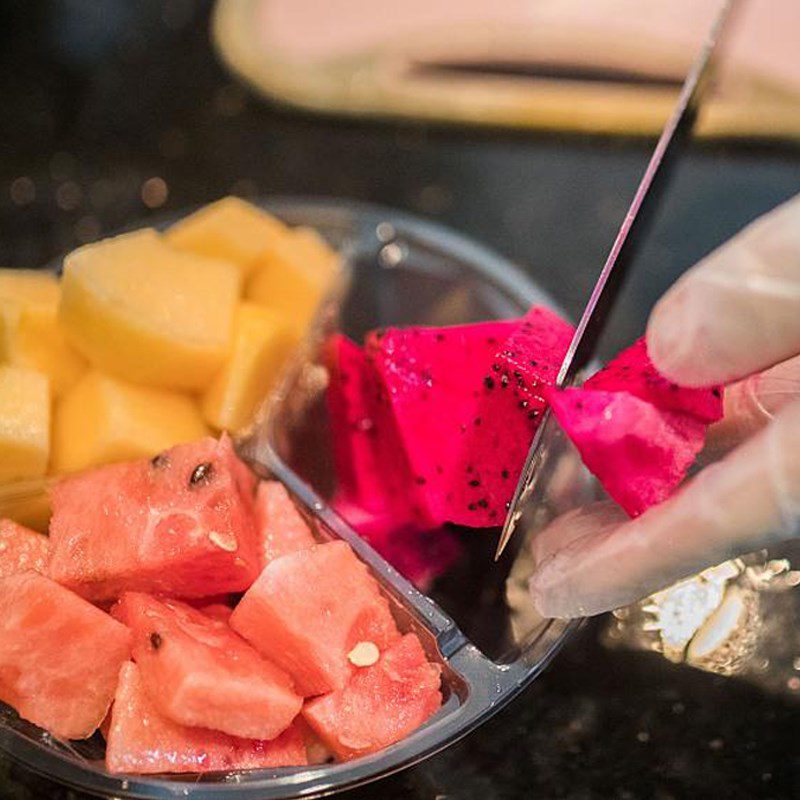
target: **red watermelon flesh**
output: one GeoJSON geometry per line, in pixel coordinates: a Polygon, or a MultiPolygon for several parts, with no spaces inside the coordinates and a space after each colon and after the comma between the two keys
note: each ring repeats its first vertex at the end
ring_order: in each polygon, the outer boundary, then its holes
{"type": "Polygon", "coordinates": [[[330,421],[334,460],[339,495],[369,511],[390,514],[399,520],[418,519],[425,523],[425,511],[412,478],[410,468],[395,422],[386,392],[371,362],[360,347],[343,335],[337,334],[330,338],[324,351],[330,377],[326,397],[330,421]]]}
{"type": "Polygon", "coordinates": [[[103,721],[113,698],[120,667],[130,656],[131,640],[130,631],[107,614],[53,581],[35,572],[28,572],[0,579],[0,699],[14,708],[20,715],[63,739],[88,738],[103,721]]]}
{"type": "Polygon", "coordinates": [[[608,392],[572,388],[561,391],[550,390],[548,397],[552,410],[564,430],[575,445],[588,469],[598,478],[610,496],[633,517],[669,496],[682,481],[704,443],[706,424],[692,416],[658,408],[652,404],[626,392],[608,392]]]}
{"type": "Polygon", "coordinates": [[[125,591],[146,591],[190,598],[245,590],[258,574],[260,563],[253,506],[243,483],[244,467],[234,453],[228,437],[217,440],[210,438],[172,448],[151,460],[141,460],[102,467],[61,481],[52,490],[51,551],[48,575],[90,600],[100,601],[117,598],[125,591]]]}
{"type": "Polygon", "coordinates": [[[212,603],[195,606],[199,611],[213,619],[226,623],[228,623],[233,610],[231,606],[221,603],[212,603]]]}
{"type": "Polygon", "coordinates": [[[0,519],[0,578],[31,570],[41,573],[45,573],[49,554],[49,541],[48,537],[27,528],[9,519],[0,519]]]}
{"type": "Polygon", "coordinates": [[[294,678],[297,691],[304,696],[320,694],[345,686],[354,669],[347,656],[358,642],[371,641],[382,651],[399,637],[388,603],[368,569],[345,542],[335,541],[287,555],[270,563],[238,604],[230,620],[231,626],[267,658],[285,670],[294,678]]]}
{"type": "Polygon", "coordinates": [[[300,731],[293,725],[277,738],[269,741],[237,738],[217,731],[183,726],[169,720],[162,715],[146,693],[138,665],[128,662],[121,669],[106,749],[106,768],[113,773],[198,773],[307,765],[305,745],[300,731]]]}
{"type": "Polygon", "coordinates": [[[518,319],[435,328],[427,327],[391,328],[372,332],[366,339],[365,349],[379,376],[389,400],[397,429],[410,465],[412,481],[421,489],[430,520],[437,525],[453,520],[453,508],[448,496],[459,444],[475,420],[475,411],[485,375],[498,348],[519,325],[518,319]]]}
{"type": "Polygon", "coordinates": [[[376,664],[359,669],[344,688],[307,702],[303,710],[305,720],[340,760],[348,760],[377,751],[400,740],[417,728],[440,708],[442,700],[440,688],[440,666],[428,662],[419,641],[415,635],[408,633],[386,650],[376,664]]]}
{"type": "Polygon", "coordinates": [[[300,711],[302,700],[294,691],[291,679],[282,671],[265,660],[224,622],[211,618],[186,604],[172,600],[160,600],[141,593],[126,593],[111,613],[133,631],[133,657],[139,667],[143,685],[158,711],[172,721],[191,727],[203,727],[250,739],[272,739],[284,731],[300,711]]]}
{"type": "Polygon", "coordinates": [[[399,572],[422,591],[428,590],[435,579],[446,572],[459,558],[463,549],[460,542],[453,532],[446,529],[426,530],[411,522],[404,526],[398,526],[397,520],[389,513],[373,513],[346,501],[336,499],[333,504],[336,511],[385,559],[399,572]]]}
{"type": "Polygon", "coordinates": [[[659,408],[691,415],[706,423],[716,422],[723,417],[723,389],[719,386],[704,388],[691,388],[683,387],[669,380],[656,370],[649,357],[645,338],[643,337],[614,358],[611,362],[585,382],[583,388],[601,391],[625,391],[651,403],[659,408]]]}
{"type": "Polygon", "coordinates": [[[488,527],[502,524],[528,452],[546,406],[543,389],[554,384],[560,367],[574,333],[573,327],[547,308],[533,307],[512,334],[497,347],[475,383],[478,388],[478,397],[464,432],[456,440],[457,456],[448,475],[447,500],[447,518],[452,522],[471,527],[488,527]]]}
{"type": "Polygon", "coordinates": [[[283,555],[313,546],[316,542],[309,526],[295,505],[284,486],[279,481],[262,481],[258,486],[255,502],[256,521],[258,529],[260,550],[262,558],[262,568],[271,561],[283,555]]]}

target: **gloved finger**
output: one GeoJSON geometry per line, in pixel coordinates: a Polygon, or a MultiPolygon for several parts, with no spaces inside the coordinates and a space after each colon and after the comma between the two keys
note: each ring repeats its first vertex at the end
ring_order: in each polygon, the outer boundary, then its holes
{"type": "Polygon", "coordinates": [[[592,504],[567,512],[559,517],[533,537],[531,547],[534,564],[540,565],[552,554],[567,547],[574,541],[586,535],[601,535],[625,523],[629,518],[623,509],[612,500],[592,504]]]}
{"type": "Polygon", "coordinates": [[[778,411],[795,400],[800,399],[800,355],[726,387],[724,397],[724,418],[709,429],[703,457],[704,462],[718,458],[757,432],[772,420],[778,411]]]}
{"type": "Polygon", "coordinates": [[[647,331],[648,351],[656,367],[673,381],[686,386],[704,386],[736,380],[800,354],[800,200],[798,196],[757,220],[724,245],[714,251],[683,275],[658,303],[651,314],[647,331]]]}
{"type": "Polygon", "coordinates": [[[557,519],[547,532],[530,585],[534,605],[544,617],[570,617],[596,614],[637,600],[696,571],[736,555],[763,547],[776,540],[800,534],[800,401],[782,410],[770,425],[718,463],[706,468],[678,494],[639,517],[617,526],[607,526],[608,516],[598,517],[598,528],[593,528],[585,517],[581,521],[583,533],[575,539],[566,532],[571,523],[568,515],[557,519]]]}

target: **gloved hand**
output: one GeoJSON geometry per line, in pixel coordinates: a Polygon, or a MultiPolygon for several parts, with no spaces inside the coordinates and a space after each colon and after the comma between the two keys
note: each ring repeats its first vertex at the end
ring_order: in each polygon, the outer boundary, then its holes
{"type": "Polygon", "coordinates": [[[655,366],[672,380],[691,387],[736,381],[725,390],[725,418],[710,429],[707,450],[725,457],[705,468],[674,496],[631,521],[613,504],[601,504],[559,517],[533,540],[536,568],[529,585],[535,607],[545,616],[568,617],[594,614],[633,602],[707,566],[800,534],[800,195],[761,218],[692,268],[662,297],[651,315],[647,332],[648,349],[655,366]]]}

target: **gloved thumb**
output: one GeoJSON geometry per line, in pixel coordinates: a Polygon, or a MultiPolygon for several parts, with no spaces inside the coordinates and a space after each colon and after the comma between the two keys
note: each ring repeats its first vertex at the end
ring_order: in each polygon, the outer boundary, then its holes
{"type": "Polygon", "coordinates": [[[740,379],[800,353],[800,199],[799,195],[756,221],[689,270],[662,298],[652,312],[647,331],[648,351],[656,367],[673,381],[686,386],[705,386],[740,379]]]}

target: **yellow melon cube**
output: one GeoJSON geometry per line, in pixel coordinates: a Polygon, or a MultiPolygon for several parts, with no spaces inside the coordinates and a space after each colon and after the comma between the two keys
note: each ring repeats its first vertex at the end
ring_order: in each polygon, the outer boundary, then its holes
{"type": "Polygon", "coordinates": [[[173,445],[201,438],[208,433],[196,403],[188,396],[166,390],[134,385],[91,369],[56,406],[53,429],[53,472],[66,473],[106,463],[152,456],[173,445]]]}
{"type": "Polygon", "coordinates": [[[228,362],[216,377],[202,399],[202,410],[206,421],[216,428],[237,431],[245,427],[273,384],[295,342],[295,338],[285,316],[256,304],[244,302],[239,306],[235,320],[233,346],[228,362]]]}
{"type": "Polygon", "coordinates": [[[11,352],[21,312],[26,309],[33,308],[54,311],[58,306],[60,295],[60,284],[54,273],[35,270],[0,268],[0,361],[11,361],[11,352]]]}
{"type": "Polygon", "coordinates": [[[71,344],[95,366],[120,378],[138,383],[169,388],[191,390],[204,388],[224,362],[229,349],[234,311],[238,299],[240,278],[238,268],[230,262],[180,252],[167,245],[155,231],[146,229],[81,247],[65,258],[60,318],[71,344]]]}
{"type": "Polygon", "coordinates": [[[41,477],[46,473],[50,448],[50,401],[48,379],[38,372],[18,367],[5,365],[0,367],[0,483],[20,479],[41,477]]]}
{"type": "Polygon", "coordinates": [[[2,268],[0,272],[0,299],[12,299],[26,306],[32,303],[41,304],[53,307],[57,306],[60,298],[60,288],[58,278],[54,273],[37,270],[2,268]]]}
{"type": "Polygon", "coordinates": [[[259,208],[237,197],[229,196],[206,206],[173,225],[164,235],[168,243],[177,248],[204,256],[230,260],[238,265],[244,278],[248,275],[255,265],[256,260],[273,239],[284,235],[286,227],[281,221],[259,208]]]}
{"type": "Polygon", "coordinates": [[[33,303],[26,306],[0,298],[0,316],[5,324],[5,360],[12,364],[40,371],[49,377],[51,390],[54,397],[59,397],[68,391],[86,369],[86,360],[70,346],[58,321],[57,307],[53,305],[33,303]]]}
{"type": "Polygon", "coordinates": [[[267,307],[288,313],[298,334],[302,335],[318,307],[323,296],[331,287],[338,273],[339,264],[337,255],[314,230],[306,228],[295,228],[287,231],[285,235],[273,241],[267,250],[262,254],[246,288],[246,298],[267,307]]]}

